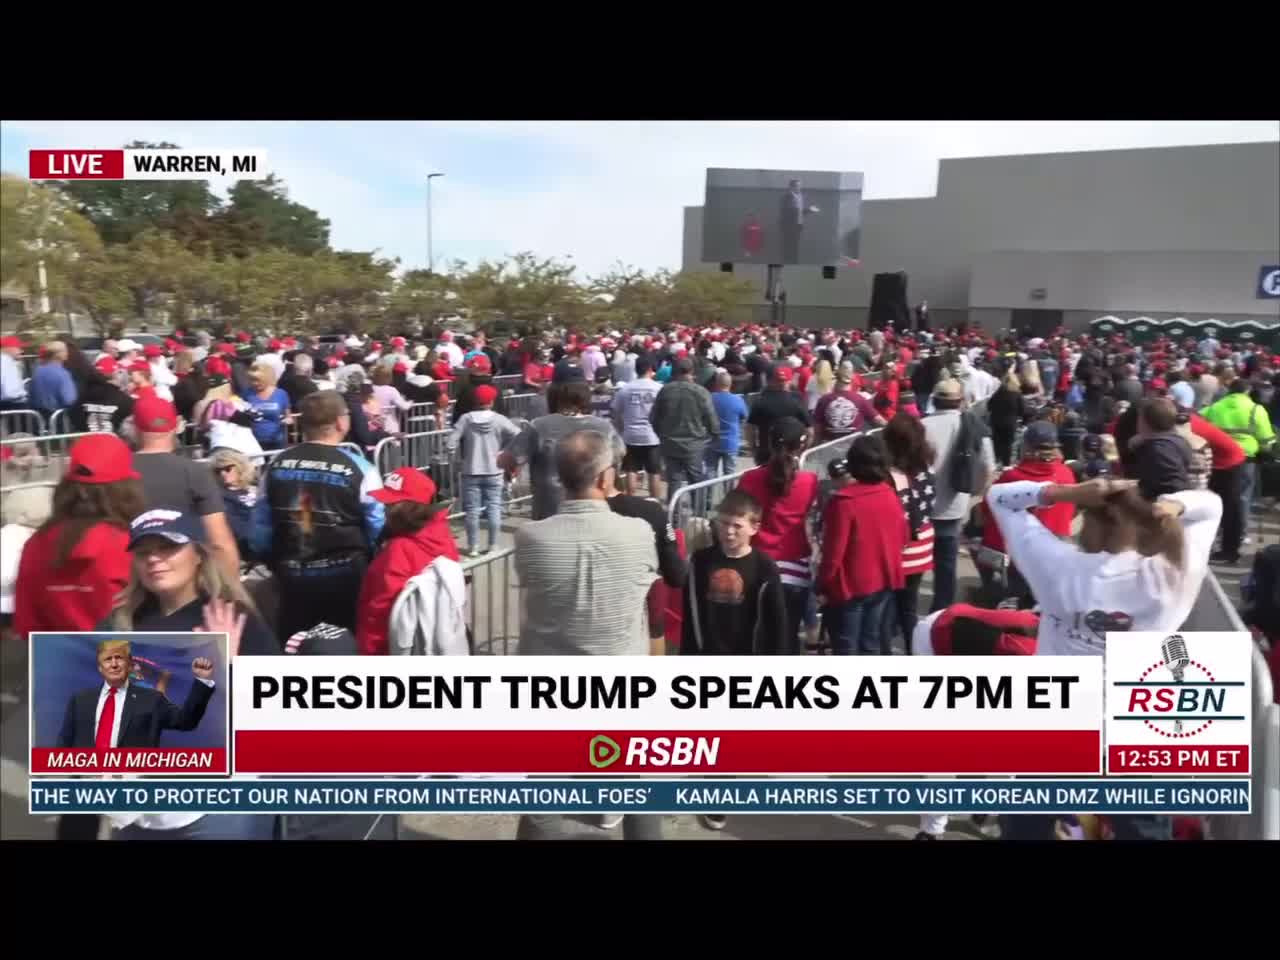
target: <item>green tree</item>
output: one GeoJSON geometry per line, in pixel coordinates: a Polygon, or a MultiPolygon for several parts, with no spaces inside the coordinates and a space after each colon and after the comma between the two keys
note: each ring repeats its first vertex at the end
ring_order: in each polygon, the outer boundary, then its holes
{"type": "Polygon", "coordinates": [[[747,305],[754,289],[750,282],[725,273],[694,271],[683,271],[674,277],[671,290],[671,309],[673,318],[692,326],[707,326],[719,323],[739,322],[749,309],[747,305]]]}
{"type": "Polygon", "coordinates": [[[673,277],[669,271],[661,269],[650,274],[640,269],[624,265],[619,262],[602,276],[592,279],[589,289],[596,297],[607,297],[609,308],[600,319],[613,326],[647,327],[667,319],[673,308],[673,277]]]}
{"type": "Polygon", "coordinates": [[[454,289],[458,282],[456,276],[449,272],[414,270],[405,273],[395,285],[386,301],[385,319],[390,324],[398,327],[411,322],[431,325],[440,315],[456,312],[461,305],[454,289]]]}
{"type": "Polygon", "coordinates": [[[172,234],[156,229],[150,229],[136,235],[125,247],[126,281],[133,297],[133,307],[136,318],[147,320],[148,311],[161,306],[165,294],[178,304],[180,313],[186,302],[186,287],[191,281],[196,269],[196,258],[176,241],[172,234]]]}
{"type": "Polygon", "coordinates": [[[312,209],[290,200],[286,186],[272,174],[265,181],[239,181],[229,192],[229,205],[223,214],[212,219],[222,235],[221,242],[229,248],[220,251],[240,255],[255,247],[277,247],[299,254],[312,254],[329,249],[330,222],[312,209]]]}
{"type": "Polygon", "coordinates": [[[129,286],[129,255],[126,247],[113,246],[82,256],[75,261],[53,286],[55,293],[65,296],[75,310],[88,315],[100,335],[107,337],[130,312],[135,300],[129,286]]]}
{"type": "Polygon", "coordinates": [[[40,261],[44,262],[51,292],[57,284],[65,287],[65,273],[79,257],[93,254],[102,249],[102,243],[92,224],[79,214],[59,191],[8,174],[0,176],[0,286],[15,282],[33,291],[38,287],[37,271],[40,261]]]}
{"type": "Polygon", "coordinates": [[[468,309],[477,326],[486,327],[498,320],[506,320],[524,327],[540,329],[552,324],[577,325],[587,316],[589,301],[585,290],[573,280],[577,267],[556,258],[539,258],[528,251],[508,258],[500,263],[482,261],[470,270],[461,271],[457,279],[457,291],[463,308],[468,309]]]}
{"type": "MultiPolygon", "coordinates": [[[[106,244],[126,244],[147,230],[173,230],[178,224],[185,224],[187,229],[219,208],[221,201],[211,190],[208,181],[134,181],[75,180],[58,182],[59,189],[72,200],[80,213],[96,226],[106,244]]],[[[125,149],[178,149],[176,144],[135,141],[125,145],[125,149]]]]}

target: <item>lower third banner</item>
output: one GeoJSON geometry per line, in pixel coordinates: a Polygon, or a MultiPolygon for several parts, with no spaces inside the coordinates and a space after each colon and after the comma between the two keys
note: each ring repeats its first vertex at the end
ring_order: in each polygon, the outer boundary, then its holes
{"type": "Polygon", "coordinates": [[[1145,780],[1141,782],[1085,780],[771,780],[384,780],[236,781],[200,784],[189,780],[116,782],[44,781],[31,783],[30,812],[50,814],[127,812],[286,813],[475,813],[615,813],[684,814],[737,812],[787,814],[1046,813],[1063,814],[1106,813],[1198,814],[1251,812],[1250,783],[1243,780],[1145,780]]]}

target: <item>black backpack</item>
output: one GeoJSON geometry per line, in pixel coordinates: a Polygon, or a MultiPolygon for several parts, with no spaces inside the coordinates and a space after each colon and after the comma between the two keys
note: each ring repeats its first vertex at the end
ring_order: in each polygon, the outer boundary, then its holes
{"type": "Polygon", "coordinates": [[[973,413],[965,411],[960,415],[961,426],[947,464],[948,478],[953,492],[973,494],[979,491],[983,477],[983,468],[981,454],[981,446],[986,433],[985,425],[973,413]]]}

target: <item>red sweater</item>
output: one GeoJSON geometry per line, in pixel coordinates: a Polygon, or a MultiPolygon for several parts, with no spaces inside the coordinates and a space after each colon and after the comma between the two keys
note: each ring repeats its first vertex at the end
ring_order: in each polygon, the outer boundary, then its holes
{"type": "MultiPolygon", "coordinates": [[[[1050,482],[1062,485],[1074,484],[1076,479],[1071,469],[1060,461],[1048,462],[1030,460],[1023,461],[1007,470],[996,480],[997,484],[1018,481],[1050,482]]],[[[1069,537],[1074,516],[1074,505],[1069,503],[1060,503],[1047,507],[1038,507],[1028,511],[1056,536],[1063,538],[1069,537]]],[[[1005,552],[1005,545],[1002,534],[984,499],[982,504],[983,516],[983,545],[999,552],[1005,552]]]]}
{"type": "Polygon", "coordinates": [[[762,506],[763,520],[759,531],[751,543],[775,561],[808,562],[812,552],[806,532],[806,518],[817,497],[819,484],[817,474],[801,471],[796,474],[790,490],[785,497],[775,498],[769,484],[769,468],[765,466],[746,471],[739,483],[739,488],[754,497],[762,506]]]}
{"type": "Polygon", "coordinates": [[[905,582],[902,566],[902,552],[910,534],[898,495],[890,484],[852,483],[836,491],[828,502],[823,519],[824,537],[822,556],[817,579],[818,591],[832,605],[891,589],[901,589],[905,582]]]}
{"type": "Polygon", "coordinates": [[[92,631],[106,618],[113,606],[114,598],[128,585],[132,560],[127,550],[129,535],[126,530],[106,523],[98,523],[88,529],[71,550],[64,565],[54,566],[61,524],[39,531],[28,540],[22,551],[15,589],[14,631],[25,642],[27,634],[36,631],[92,631]]]}
{"type": "Polygon", "coordinates": [[[1228,434],[1198,414],[1192,414],[1189,423],[1193,434],[1206,440],[1212,454],[1212,470],[1224,470],[1231,469],[1243,463],[1246,458],[1243,449],[1237,441],[1228,434]]]}
{"type": "Polygon", "coordinates": [[[384,655],[388,653],[388,629],[392,607],[408,580],[421,573],[440,555],[459,562],[460,555],[448,524],[447,511],[440,510],[417,534],[391,537],[370,564],[359,595],[356,637],[361,654],[384,655]]]}

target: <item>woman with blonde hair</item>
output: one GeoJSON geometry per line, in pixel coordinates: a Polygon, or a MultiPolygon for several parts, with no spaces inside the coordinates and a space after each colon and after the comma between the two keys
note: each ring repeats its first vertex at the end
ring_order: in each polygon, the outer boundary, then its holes
{"type": "MultiPolygon", "coordinates": [[[[205,549],[203,526],[198,517],[174,510],[155,509],[138,516],[131,525],[128,547],[132,559],[130,580],[109,617],[98,629],[115,632],[224,633],[228,639],[226,655],[275,655],[283,652],[239,580],[228,577],[205,549]]],[[[154,815],[110,815],[115,840],[270,840],[273,834],[275,817],[243,814],[211,815],[191,813],[173,813],[154,815]]],[[[196,678],[192,682],[209,682],[196,678]]]]}
{"type": "Polygon", "coordinates": [[[260,362],[253,365],[249,373],[251,390],[241,394],[253,419],[251,430],[264,450],[281,449],[287,444],[287,423],[290,412],[288,395],[277,386],[277,372],[270,364],[260,362]]]}
{"type": "Polygon", "coordinates": [[[204,525],[192,514],[166,509],[154,509],[141,514],[131,524],[128,547],[131,557],[131,576],[107,619],[98,629],[116,631],[184,632],[188,631],[227,632],[233,647],[244,655],[275,655],[281,653],[280,645],[260,616],[253,601],[239,580],[229,577],[211,557],[205,543],[204,525]]]}
{"type": "Polygon", "coordinates": [[[997,462],[1005,467],[1013,465],[1013,447],[1018,427],[1027,415],[1019,377],[1011,367],[988,403],[994,453],[997,462]]]}
{"type": "Polygon", "coordinates": [[[820,399],[833,391],[835,384],[835,374],[830,362],[824,358],[817,361],[814,367],[812,376],[806,388],[807,406],[810,412],[814,411],[820,399]]]}
{"type": "Polygon", "coordinates": [[[210,456],[211,465],[223,497],[225,514],[243,558],[251,558],[250,537],[252,526],[252,516],[258,497],[257,481],[259,472],[253,461],[244,452],[226,447],[212,449],[210,456]]]}

